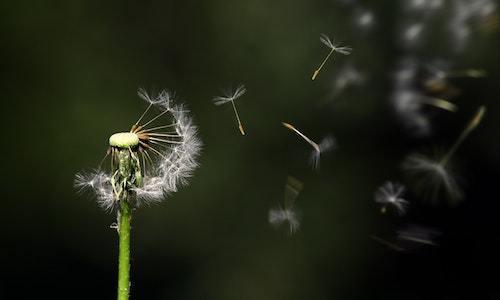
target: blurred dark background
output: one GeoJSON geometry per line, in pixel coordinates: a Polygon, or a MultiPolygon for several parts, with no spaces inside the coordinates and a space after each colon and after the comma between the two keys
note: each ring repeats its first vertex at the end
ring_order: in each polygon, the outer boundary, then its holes
{"type": "Polygon", "coordinates": [[[204,144],[200,165],[189,185],[159,205],[138,209],[133,218],[131,299],[500,299],[498,283],[500,219],[498,215],[499,149],[500,40],[497,1],[473,1],[486,10],[462,23],[455,23],[459,1],[436,1],[422,8],[428,1],[219,1],[5,1],[0,4],[1,69],[3,138],[0,252],[0,298],[115,299],[117,270],[117,233],[108,226],[116,220],[114,214],[102,211],[91,196],[78,194],[73,187],[74,173],[96,167],[106,151],[108,137],[114,132],[127,130],[146,106],[135,94],[139,86],[155,92],[165,88],[174,90],[179,100],[190,107],[204,144]],[[408,215],[382,214],[373,199],[374,190],[388,179],[411,185],[399,166],[408,153],[434,147],[449,147],[477,108],[484,103],[488,110],[484,121],[453,157],[466,195],[465,200],[452,208],[443,201],[432,207],[411,190],[405,197],[412,203],[408,215]],[[460,78],[450,83],[460,91],[452,100],[460,108],[456,114],[436,110],[428,113],[433,130],[423,137],[407,130],[392,106],[394,72],[405,57],[424,63],[443,59],[455,69],[475,68],[485,70],[489,76],[480,79],[460,78]],[[286,176],[293,175],[305,184],[296,204],[302,213],[302,227],[293,237],[268,225],[268,210],[282,200],[286,176]],[[395,241],[397,230],[410,223],[441,231],[435,246],[417,245],[406,251],[395,251],[369,236],[395,241]],[[332,133],[338,140],[339,148],[323,157],[320,171],[313,171],[307,163],[308,145],[281,126],[280,121],[291,122],[315,140],[332,133]],[[248,135],[240,136],[230,106],[215,107],[210,99],[222,89],[244,83],[249,92],[236,102],[248,135]],[[328,51],[318,40],[322,32],[354,48],[350,56],[334,55],[314,82],[309,77],[328,51]],[[346,89],[333,88],[345,65],[352,64],[364,74],[364,80],[346,89]],[[404,40],[405,26],[412,21],[424,27],[418,40],[404,40]],[[470,32],[458,45],[449,29],[467,25],[470,32]],[[373,19],[358,20],[367,11],[373,19]]]}

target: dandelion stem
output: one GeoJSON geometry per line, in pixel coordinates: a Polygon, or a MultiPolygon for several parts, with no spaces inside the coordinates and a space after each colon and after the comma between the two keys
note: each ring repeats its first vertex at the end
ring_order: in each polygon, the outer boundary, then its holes
{"type": "Polygon", "coordinates": [[[127,201],[120,201],[119,216],[119,251],[118,274],[118,300],[128,300],[130,291],[130,237],[131,209],[127,201]]]}
{"type": "Polygon", "coordinates": [[[334,51],[336,49],[331,49],[331,50],[325,58],[319,67],[314,72],[311,79],[312,80],[314,81],[317,76],[323,67],[324,65],[327,61],[334,51]]]}
{"type": "Polygon", "coordinates": [[[451,157],[462,143],[468,136],[479,124],[485,113],[486,109],[484,106],[481,106],[466,127],[462,132],[458,138],[444,157],[440,160],[439,164],[443,166],[445,166],[448,162],[451,157]]]}
{"type": "Polygon", "coordinates": [[[233,108],[234,111],[237,119],[239,129],[242,135],[245,135],[245,132],[239,117],[239,115],[237,111],[236,107],[234,103],[234,101],[231,101],[233,108]]]}

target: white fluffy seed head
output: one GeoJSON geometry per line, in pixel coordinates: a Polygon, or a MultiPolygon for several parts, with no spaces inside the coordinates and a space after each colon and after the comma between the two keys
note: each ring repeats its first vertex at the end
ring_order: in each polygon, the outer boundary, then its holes
{"type": "MultiPolygon", "coordinates": [[[[142,150],[146,153],[137,152],[143,159],[141,164],[142,186],[134,186],[129,189],[132,202],[137,206],[160,202],[169,194],[178,190],[180,186],[186,185],[194,170],[198,165],[198,158],[201,150],[202,144],[197,134],[197,128],[193,124],[187,110],[182,106],[177,106],[173,104],[172,94],[166,91],[162,91],[155,97],[151,97],[143,89],[139,89],[138,93],[140,97],[152,106],[158,107],[162,112],[152,120],[171,115],[171,124],[162,127],[167,127],[175,132],[175,140],[167,140],[159,147],[154,143],[142,150]],[[155,151],[149,149],[155,147],[155,151]]],[[[80,173],[75,176],[75,187],[81,190],[88,189],[93,190],[100,205],[107,210],[111,210],[117,206],[118,202],[112,183],[112,174],[99,170],[86,173],[80,173]]],[[[142,132],[138,131],[137,135],[141,136],[142,132]]],[[[153,132],[151,128],[146,134],[153,132]]]]}

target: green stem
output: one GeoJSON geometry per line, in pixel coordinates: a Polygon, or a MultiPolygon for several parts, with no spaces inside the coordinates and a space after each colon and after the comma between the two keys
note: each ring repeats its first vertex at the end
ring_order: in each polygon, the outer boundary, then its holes
{"type": "Polygon", "coordinates": [[[127,201],[120,201],[119,228],[119,255],[118,278],[118,300],[128,300],[130,291],[130,248],[131,210],[127,201]]]}

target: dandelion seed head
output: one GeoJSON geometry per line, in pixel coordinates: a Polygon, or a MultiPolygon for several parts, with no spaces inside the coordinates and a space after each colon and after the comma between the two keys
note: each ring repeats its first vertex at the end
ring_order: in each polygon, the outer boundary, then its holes
{"type": "Polygon", "coordinates": [[[383,210],[388,204],[394,207],[399,215],[405,215],[407,207],[409,203],[408,201],[402,198],[403,195],[406,189],[404,186],[398,183],[394,183],[390,181],[386,181],[383,185],[379,187],[375,193],[375,202],[383,205],[383,210]]]}
{"type": "Polygon", "coordinates": [[[108,211],[116,207],[120,200],[118,195],[125,189],[129,192],[128,200],[137,206],[146,205],[162,201],[167,195],[178,190],[180,186],[186,185],[194,170],[198,165],[197,161],[202,144],[197,135],[197,128],[193,125],[187,109],[182,106],[174,105],[172,95],[166,91],[162,91],[155,97],[151,97],[144,89],[139,89],[138,95],[150,105],[129,132],[115,134],[110,137],[111,153],[111,165],[118,163],[117,154],[120,150],[130,154],[131,165],[135,172],[132,177],[123,179],[117,177],[118,171],[111,170],[110,174],[100,170],[86,174],[77,174],[75,180],[75,186],[80,189],[90,189],[94,191],[101,206],[108,211]],[[157,107],[161,112],[145,123],[139,123],[146,114],[151,106],[157,107]],[[165,124],[165,120],[170,115],[170,123],[165,124]],[[156,126],[154,122],[160,122],[161,126],[156,126]],[[117,183],[117,179],[123,180],[117,183]]]}

